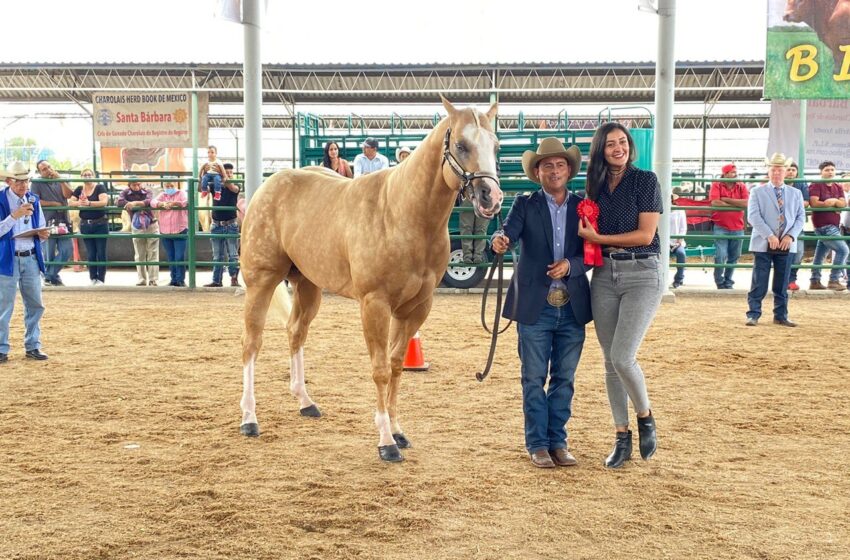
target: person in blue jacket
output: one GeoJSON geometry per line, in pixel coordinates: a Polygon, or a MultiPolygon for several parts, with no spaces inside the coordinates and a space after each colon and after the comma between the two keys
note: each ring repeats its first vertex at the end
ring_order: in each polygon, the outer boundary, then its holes
{"type": "Polygon", "coordinates": [[[578,147],[565,148],[559,139],[551,137],[542,140],[537,150],[524,152],[522,162],[527,177],[542,188],[531,194],[517,197],[500,231],[495,232],[491,240],[493,251],[502,254],[514,243],[519,243],[520,259],[506,297],[503,316],[517,322],[526,446],[533,466],[544,468],[575,465],[577,461],[569,451],[566,424],[570,417],[575,374],[585,340],[585,325],[592,320],[589,285],[583,255],[583,241],[578,235],[577,205],[582,198],[569,192],[565,186],[579,172],[581,157],[578,147]]]}
{"type": "Polygon", "coordinates": [[[34,235],[29,232],[44,226],[44,217],[38,197],[29,191],[29,169],[21,162],[13,162],[5,172],[0,172],[0,179],[5,179],[6,187],[0,191],[0,363],[7,363],[9,351],[9,328],[17,291],[19,286],[24,306],[25,337],[24,342],[27,359],[45,360],[49,357],[40,351],[40,320],[44,311],[41,276],[45,271],[41,242],[47,240],[49,234],[47,228],[34,235]]]}

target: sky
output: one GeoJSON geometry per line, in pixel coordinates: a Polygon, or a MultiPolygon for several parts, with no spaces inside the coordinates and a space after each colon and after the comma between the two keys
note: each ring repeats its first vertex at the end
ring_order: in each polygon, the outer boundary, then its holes
{"type": "MultiPolygon", "coordinates": [[[[409,2],[378,0],[313,2],[269,0],[263,23],[263,63],[423,63],[624,62],[654,61],[656,57],[657,16],[638,10],[638,0],[538,0],[532,3],[473,0],[421,0],[409,2]]],[[[217,0],[147,0],[140,2],[105,0],[26,0],[4,4],[3,20],[32,23],[4,26],[4,39],[0,47],[0,63],[73,62],[243,62],[242,26],[215,17],[217,0]]],[[[678,0],[676,8],[677,33],[676,60],[763,60],[765,48],[766,0],[678,0]]]]}
{"type": "MultiPolygon", "coordinates": [[[[638,10],[638,0],[541,0],[531,3],[472,0],[423,0],[408,2],[378,0],[313,2],[268,0],[263,22],[261,58],[264,63],[369,64],[588,62],[644,62],[656,60],[657,15],[638,10]]],[[[29,0],[4,4],[2,20],[26,22],[22,25],[6,25],[0,48],[0,64],[45,63],[243,63],[243,26],[216,17],[217,0],[146,0],[142,2],[107,0],[29,0]]],[[[766,38],[767,3],[785,0],[678,0],[676,8],[676,61],[764,60],[766,38]]],[[[17,115],[58,112],[83,112],[75,106],[30,106],[0,104],[0,128],[4,137],[30,135],[76,162],[90,158],[91,125],[84,119],[28,119],[12,122],[17,115]]],[[[369,113],[377,110],[336,106],[324,109],[325,114],[369,113]]],[[[504,108],[502,112],[523,110],[528,114],[555,114],[562,108],[504,108]]],[[[700,138],[678,142],[679,149],[689,145],[688,154],[700,154],[700,138]]],[[[225,130],[214,140],[229,149],[232,135],[225,130]]],[[[434,108],[405,109],[406,114],[433,114],[434,108]]],[[[595,114],[599,108],[570,110],[570,114],[595,114]]],[[[753,131],[758,143],[767,143],[762,131],[753,131]]],[[[755,112],[732,107],[714,112],[755,112]]],[[[278,149],[273,138],[264,148],[264,152],[278,149]]],[[[298,107],[302,111],[323,112],[318,107],[298,107]]],[[[227,111],[213,106],[211,112],[219,115],[227,111]]],[[[281,139],[279,149],[286,149],[290,143],[281,139]]],[[[701,107],[683,112],[701,113],[701,107]]],[[[280,108],[265,109],[279,114],[280,108]]]]}

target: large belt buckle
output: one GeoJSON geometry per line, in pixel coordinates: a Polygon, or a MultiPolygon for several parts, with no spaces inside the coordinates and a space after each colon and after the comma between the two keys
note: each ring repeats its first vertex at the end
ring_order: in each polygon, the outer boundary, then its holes
{"type": "Polygon", "coordinates": [[[569,302],[570,296],[569,292],[563,288],[552,288],[548,293],[547,298],[547,302],[554,307],[558,308],[561,307],[569,302]]]}

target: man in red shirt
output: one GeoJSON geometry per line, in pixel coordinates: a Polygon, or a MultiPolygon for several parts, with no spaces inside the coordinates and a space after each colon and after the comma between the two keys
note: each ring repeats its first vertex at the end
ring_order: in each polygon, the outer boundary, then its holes
{"type": "MultiPolygon", "coordinates": [[[[731,211],[725,210],[712,212],[713,231],[714,235],[735,236],[743,237],[744,231],[744,214],[743,209],[747,208],[749,194],[744,182],[724,182],[712,182],[708,199],[713,207],[722,208],[741,208],[741,211],[731,211]]],[[[715,264],[722,264],[735,265],[740,257],[742,246],[742,239],[715,239],[715,253],[714,260],[715,264]]],[[[714,278],[718,289],[731,289],[734,283],[732,279],[734,268],[731,266],[727,268],[721,267],[714,267],[714,278]]],[[[737,179],[737,169],[733,162],[722,167],[722,179],[737,179]]]]}
{"type": "MultiPolygon", "coordinates": [[[[809,186],[809,197],[810,205],[813,209],[828,208],[844,208],[846,204],[842,187],[837,183],[831,181],[835,176],[835,164],[830,161],[824,161],[819,166],[823,182],[814,183],[809,186]]],[[[829,251],[834,251],[833,266],[840,267],[844,264],[850,251],[846,243],[842,240],[832,240],[818,239],[813,265],[822,265],[829,251]]],[[[819,236],[840,236],[839,226],[841,217],[841,211],[813,211],[812,218],[815,234],[819,236]]],[[[841,272],[840,268],[832,268],[827,286],[821,283],[821,269],[813,268],[811,276],[810,290],[817,290],[830,289],[837,291],[843,291],[847,288],[839,282],[841,272]]]]}

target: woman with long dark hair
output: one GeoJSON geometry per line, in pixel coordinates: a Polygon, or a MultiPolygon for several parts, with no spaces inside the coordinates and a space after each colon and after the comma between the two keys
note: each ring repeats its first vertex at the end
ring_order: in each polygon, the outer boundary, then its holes
{"type": "Polygon", "coordinates": [[[330,141],[325,144],[324,149],[323,161],[322,165],[327,168],[331,169],[341,175],[349,178],[353,178],[353,172],[350,165],[345,159],[341,158],[338,143],[330,141]]]}
{"type": "Polygon", "coordinates": [[[631,401],[637,415],[640,455],[647,460],[656,452],[656,430],[643,371],[636,360],[637,351],[657,311],[664,290],[657,228],[663,208],[658,179],[653,172],[638,169],[632,164],[636,157],[634,142],[627,129],[618,123],[610,122],[599,127],[592,140],[587,175],[586,194],[599,206],[598,232],[585,220],[579,223],[579,236],[602,247],[603,264],[594,269],[591,285],[591,301],[596,333],[604,355],[607,391],[616,431],[615,447],[604,463],[608,468],[619,468],[632,456],[632,433],[629,429],[628,401],[631,401]]]}

